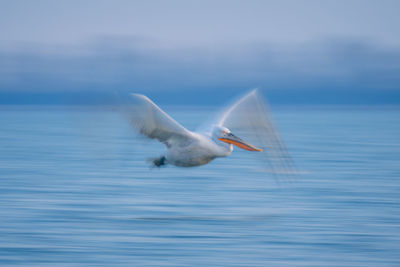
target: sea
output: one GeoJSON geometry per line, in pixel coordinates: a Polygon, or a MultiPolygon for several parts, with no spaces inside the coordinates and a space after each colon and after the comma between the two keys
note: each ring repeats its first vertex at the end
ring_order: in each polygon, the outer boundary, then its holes
{"type": "MultiPolygon", "coordinates": [[[[296,166],[296,174],[281,176],[266,172],[254,152],[237,149],[228,158],[219,158],[204,166],[189,168],[174,167],[152,168],[147,159],[162,155],[165,149],[161,143],[138,136],[124,119],[111,108],[74,106],[0,106],[0,266],[7,266],[400,266],[400,108],[384,106],[284,106],[272,108],[274,120],[280,131],[296,166]]],[[[165,106],[164,110],[187,128],[191,130],[211,117],[217,109],[208,107],[165,106]]]]}

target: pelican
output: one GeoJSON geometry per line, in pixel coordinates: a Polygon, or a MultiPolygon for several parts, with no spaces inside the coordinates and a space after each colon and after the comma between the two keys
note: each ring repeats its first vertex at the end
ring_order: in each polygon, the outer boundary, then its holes
{"type": "Polygon", "coordinates": [[[229,107],[209,125],[196,131],[190,131],[177,122],[147,97],[141,94],[131,94],[129,101],[124,110],[131,124],[143,135],[161,142],[167,147],[166,154],[151,160],[153,166],[160,167],[168,164],[182,167],[190,167],[203,165],[208,163],[216,158],[229,156],[233,150],[233,146],[254,153],[270,168],[288,168],[288,153],[270,117],[270,112],[259,91],[255,89],[246,94],[229,107]],[[242,138],[235,136],[236,132],[242,134],[242,138]],[[253,142],[245,141],[245,137],[253,142]]]}

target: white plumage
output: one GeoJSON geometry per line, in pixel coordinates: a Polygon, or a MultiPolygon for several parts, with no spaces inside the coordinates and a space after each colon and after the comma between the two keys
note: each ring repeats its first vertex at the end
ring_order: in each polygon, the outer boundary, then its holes
{"type": "Polygon", "coordinates": [[[141,133],[149,138],[158,140],[166,145],[167,151],[165,155],[153,161],[154,165],[158,167],[167,164],[185,167],[197,166],[205,164],[216,158],[229,156],[233,150],[233,144],[243,149],[256,152],[269,169],[275,172],[288,170],[291,166],[289,155],[270,117],[270,112],[257,89],[248,93],[231,106],[212,124],[203,130],[194,132],[188,130],[168,115],[146,96],[138,94],[131,94],[129,104],[124,106],[124,110],[133,126],[141,133]],[[238,133],[247,140],[251,140],[256,146],[246,142],[232,134],[231,131],[238,133]]]}

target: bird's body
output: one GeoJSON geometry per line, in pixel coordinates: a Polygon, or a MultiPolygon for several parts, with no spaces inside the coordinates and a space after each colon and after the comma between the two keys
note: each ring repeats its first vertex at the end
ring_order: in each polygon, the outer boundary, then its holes
{"type": "Polygon", "coordinates": [[[186,140],[181,140],[170,143],[172,144],[167,143],[167,152],[165,156],[167,163],[182,167],[189,167],[203,165],[208,163],[217,157],[222,157],[229,156],[233,150],[232,145],[221,142],[215,142],[212,137],[208,135],[203,133],[199,133],[191,132],[186,140]]]}
{"type": "Polygon", "coordinates": [[[277,162],[281,162],[287,155],[285,148],[274,128],[272,122],[269,118],[267,109],[258,94],[257,90],[253,90],[238,101],[224,112],[215,122],[205,129],[197,131],[189,131],[173,119],[148,98],[146,96],[138,94],[132,94],[128,105],[124,105],[122,110],[128,117],[133,126],[142,134],[152,139],[155,139],[165,144],[167,149],[166,154],[153,160],[154,165],[158,167],[169,164],[181,167],[190,167],[204,165],[216,158],[229,156],[233,150],[233,145],[249,151],[266,152],[261,154],[267,155],[265,162],[272,166],[277,162]],[[262,149],[256,147],[233,135],[228,127],[240,131],[249,138],[258,141],[262,145],[262,149]]]}

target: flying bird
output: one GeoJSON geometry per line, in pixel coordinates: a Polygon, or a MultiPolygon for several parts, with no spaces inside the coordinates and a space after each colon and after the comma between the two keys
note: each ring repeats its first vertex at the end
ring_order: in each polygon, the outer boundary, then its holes
{"type": "Polygon", "coordinates": [[[150,138],[162,142],[167,148],[166,153],[162,156],[152,159],[152,164],[157,167],[168,164],[183,167],[190,167],[203,165],[208,163],[216,158],[229,156],[233,151],[234,146],[256,154],[265,167],[274,172],[288,171],[292,166],[289,154],[277,130],[272,121],[269,109],[258,90],[258,88],[246,94],[223,112],[212,123],[196,131],[190,131],[176,121],[146,96],[139,94],[131,94],[127,103],[123,106],[122,111],[128,118],[131,124],[142,134],[150,138]]]}

